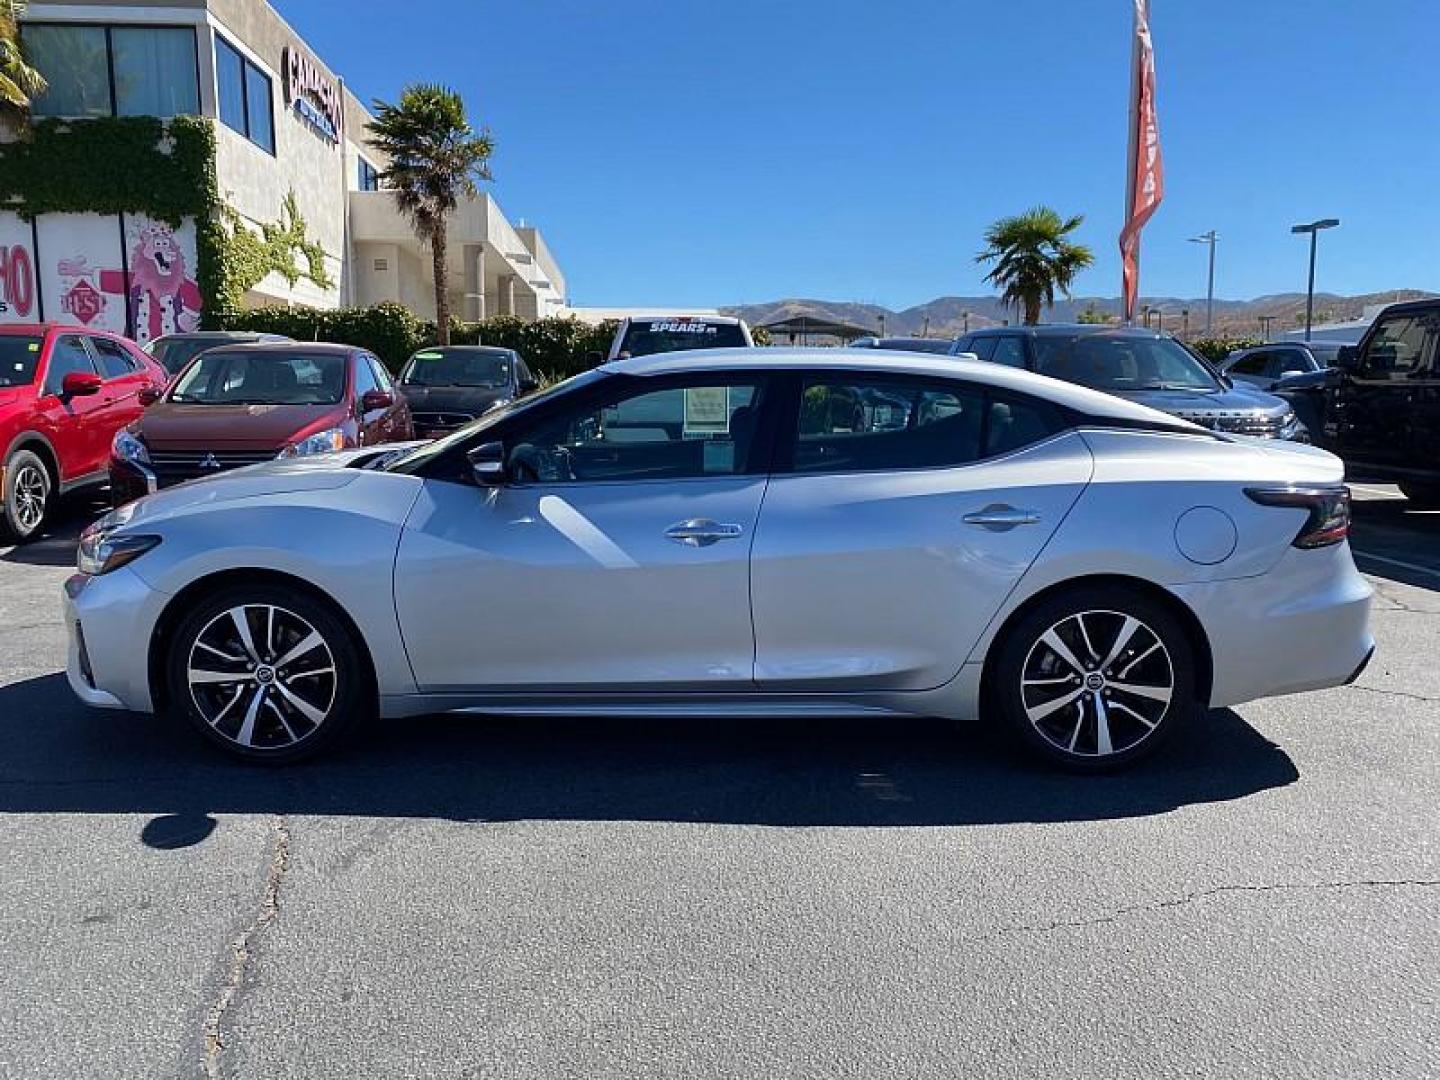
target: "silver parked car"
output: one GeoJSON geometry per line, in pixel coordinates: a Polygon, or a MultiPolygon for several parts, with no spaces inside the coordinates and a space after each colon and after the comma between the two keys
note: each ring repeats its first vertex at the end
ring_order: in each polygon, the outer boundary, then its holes
{"type": "Polygon", "coordinates": [[[1236,382],[1267,391],[1274,390],[1281,381],[1299,375],[1307,375],[1333,366],[1343,342],[1318,342],[1281,342],[1235,350],[1228,355],[1221,365],[1221,371],[1236,382]]]}
{"type": "Polygon", "coordinates": [[[1198,709],[1345,683],[1370,657],[1369,593],[1346,544],[1350,508],[1339,459],[1312,447],[1219,434],[1107,394],[996,364],[914,355],[771,349],[660,355],[612,363],[494,411],[450,436],[408,451],[360,450],[273,462],[161,492],[111,514],[87,530],[65,596],[71,686],[90,705],[178,714],[214,744],[244,759],[288,761],[322,750],[359,718],[450,711],[517,714],[976,716],[1006,724],[1051,762],[1088,770],[1142,758],[1198,709]]]}

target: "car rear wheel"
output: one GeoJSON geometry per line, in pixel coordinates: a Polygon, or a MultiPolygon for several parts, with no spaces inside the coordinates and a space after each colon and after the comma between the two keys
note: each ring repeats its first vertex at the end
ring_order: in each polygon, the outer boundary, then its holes
{"type": "Polygon", "coordinates": [[[166,659],[168,700],[207,740],[233,756],[253,762],[285,764],[311,757],[330,747],[359,717],[374,710],[369,675],[351,631],[331,607],[306,593],[277,586],[227,588],[201,601],[184,617],[171,638],[166,659]]]}
{"type": "Polygon", "coordinates": [[[19,450],[5,463],[3,502],[0,506],[0,522],[5,538],[20,542],[28,541],[39,533],[50,506],[52,487],[51,477],[43,461],[31,451],[19,450]]]}
{"type": "Polygon", "coordinates": [[[1036,606],[1011,628],[1002,642],[991,685],[998,705],[1011,729],[1032,749],[1053,763],[1074,771],[1099,772],[1125,767],[1153,753],[1194,710],[1194,652],[1178,620],[1164,606],[1128,589],[1084,589],[1059,594],[1036,606]]]}
{"type": "Polygon", "coordinates": [[[1427,509],[1432,508],[1440,508],[1440,484],[1420,484],[1412,482],[1405,482],[1398,485],[1401,491],[1412,504],[1417,508],[1427,509]]]}

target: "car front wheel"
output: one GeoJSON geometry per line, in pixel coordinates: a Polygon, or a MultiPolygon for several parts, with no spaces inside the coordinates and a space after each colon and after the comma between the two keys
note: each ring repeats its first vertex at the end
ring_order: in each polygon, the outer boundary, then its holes
{"type": "Polygon", "coordinates": [[[254,762],[284,764],[311,757],[332,745],[356,719],[374,709],[368,672],[351,631],[329,605],[299,590],[265,585],[225,589],[202,600],[184,616],[171,638],[166,661],[168,700],[210,742],[235,757],[254,762]]]}
{"type": "Polygon", "coordinates": [[[52,489],[51,477],[43,462],[36,454],[27,450],[19,450],[5,463],[3,495],[3,503],[0,507],[0,533],[17,542],[27,541],[39,533],[49,508],[52,489]]]}
{"type": "Polygon", "coordinates": [[[1151,754],[1194,710],[1194,652],[1178,620],[1164,607],[1137,591],[1106,589],[1078,589],[1049,598],[1023,616],[1002,641],[992,684],[995,700],[1012,730],[1031,748],[1051,762],[1076,771],[1095,772],[1121,768],[1151,754]]]}

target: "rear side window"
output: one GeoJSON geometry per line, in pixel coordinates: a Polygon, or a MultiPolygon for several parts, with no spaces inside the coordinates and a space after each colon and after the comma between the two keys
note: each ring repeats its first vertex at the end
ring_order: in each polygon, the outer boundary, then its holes
{"type": "Polygon", "coordinates": [[[104,378],[109,379],[123,377],[134,373],[140,364],[117,342],[101,338],[91,338],[90,343],[95,352],[104,378]]]}
{"type": "Polygon", "coordinates": [[[996,345],[992,356],[988,358],[993,362],[1017,368],[1026,368],[1024,344],[1022,339],[1017,336],[1003,336],[996,339],[996,345]]]}
{"type": "Polygon", "coordinates": [[[793,471],[801,473],[900,470],[958,466],[1015,450],[1043,439],[1063,427],[1061,416],[1042,404],[992,398],[985,390],[950,381],[890,381],[818,377],[803,383],[793,456],[793,471]]]}

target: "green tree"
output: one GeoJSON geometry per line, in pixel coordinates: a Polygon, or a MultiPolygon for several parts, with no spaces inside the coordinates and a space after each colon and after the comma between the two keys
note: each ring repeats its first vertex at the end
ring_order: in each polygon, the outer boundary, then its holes
{"type": "Polygon", "coordinates": [[[487,165],[494,144],[487,130],[473,131],[466,117],[463,101],[457,92],[432,84],[413,84],[403,89],[398,105],[375,101],[376,118],[366,126],[373,144],[391,163],[380,175],[402,213],[409,218],[417,234],[431,249],[435,283],[437,337],[441,345],[449,344],[450,328],[446,234],[448,220],[462,198],[477,195],[477,181],[492,178],[487,165]]]}
{"type": "Polygon", "coordinates": [[[1099,309],[1094,302],[1090,301],[1083,310],[1077,314],[1076,321],[1081,324],[1094,325],[1101,325],[1109,323],[1110,319],[1108,315],[1099,309]]]}
{"type": "Polygon", "coordinates": [[[986,249],[976,256],[976,262],[995,264],[984,279],[1000,288],[1003,303],[1022,307],[1025,325],[1033,325],[1039,322],[1042,306],[1053,306],[1057,288],[1069,298],[1071,286],[1079,271],[1093,264],[1093,252],[1087,247],[1067,239],[1083,223],[1083,214],[1064,219],[1050,207],[1037,207],[1017,216],[1002,218],[993,223],[985,233],[986,249]]]}
{"type": "Polygon", "coordinates": [[[37,70],[28,63],[23,50],[19,32],[19,21],[26,8],[25,0],[0,0],[0,122],[16,130],[24,130],[28,123],[32,99],[46,89],[47,83],[37,70]]]}

